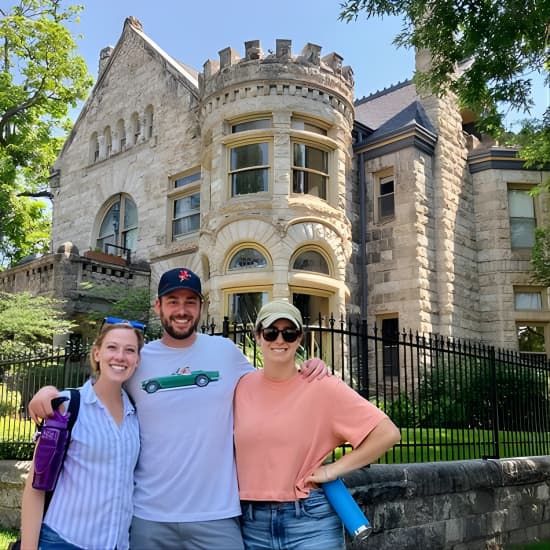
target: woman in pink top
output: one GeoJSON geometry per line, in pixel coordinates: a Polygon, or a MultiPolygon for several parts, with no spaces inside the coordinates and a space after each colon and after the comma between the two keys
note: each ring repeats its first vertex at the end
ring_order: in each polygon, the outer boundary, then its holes
{"type": "Polygon", "coordinates": [[[337,515],[332,509],[319,485],[374,461],[400,440],[400,431],[385,414],[335,377],[326,377],[312,385],[296,374],[295,355],[303,337],[303,322],[299,310],[286,301],[272,301],[260,310],[256,323],[256,337],[263,353],[264,368],[242,377],[235,392],[235,447],[242,512],[243,539],[247,550],[299,549],[334,550],[344,547],[343,527],[337,515]],[[322,464],[333,448],[348,441],[354,449],[332,464],[322,464]]]}

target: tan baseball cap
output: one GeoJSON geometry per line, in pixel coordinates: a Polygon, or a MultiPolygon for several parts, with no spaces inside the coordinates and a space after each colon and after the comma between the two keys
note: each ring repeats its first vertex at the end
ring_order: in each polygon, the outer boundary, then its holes
{"type": "Polygon", "coordinates": [[[255,324],[256,331],[260,326],[264,328],[268,327],[279,319],[286,319],[290,321],[302,332],[303,326],[303,322],[301,313],[296,307],[288,302],[281,300],[275,300],[264,305],[259,312],[255,324]]]}

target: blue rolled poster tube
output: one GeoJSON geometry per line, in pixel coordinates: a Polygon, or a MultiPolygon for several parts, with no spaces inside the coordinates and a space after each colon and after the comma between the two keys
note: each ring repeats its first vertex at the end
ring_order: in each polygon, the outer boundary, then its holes
{"type": "Polygon", "coordinates": [[[321,484],[323,489],[329,502],[341,520],[350,536],[355,540],[359,541],[367,538],[372,530],[369,521],[348,490],[341,479],[336,480],[321,484]]]}

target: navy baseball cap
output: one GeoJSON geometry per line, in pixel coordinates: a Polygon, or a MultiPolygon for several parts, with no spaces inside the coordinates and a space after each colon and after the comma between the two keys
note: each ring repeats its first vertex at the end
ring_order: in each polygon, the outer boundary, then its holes
{"type": "Polygon", "coordinates": [[[164,273],[161,277],[158,288],[158,296],[159,298],[171,292],[183,289],[187,289],[195,293],[202,301],[202,290],[200,278],[192,271],[186,268],[175,268],[164,273]]]}

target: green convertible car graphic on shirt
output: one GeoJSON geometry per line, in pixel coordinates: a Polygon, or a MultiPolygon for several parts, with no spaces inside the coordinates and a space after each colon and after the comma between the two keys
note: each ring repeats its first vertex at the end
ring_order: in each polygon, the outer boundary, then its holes
{"type": "Polygon", "coordinates": [[[140,387],[148,393],[154,393],[159,390],[164,390],[190,386],[197,386],[202,387],[207,386],[210,382],[219,380],[219,371],[211,371],[197,370],[184,374],[177,372],[167,376],[157,377],[143,380],[140,387]]]}

